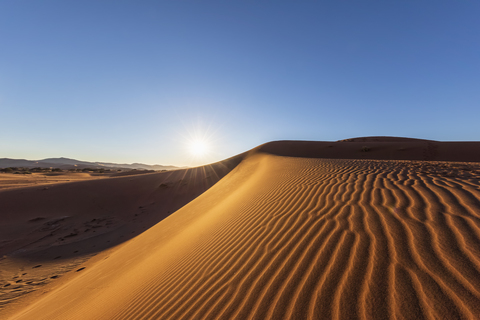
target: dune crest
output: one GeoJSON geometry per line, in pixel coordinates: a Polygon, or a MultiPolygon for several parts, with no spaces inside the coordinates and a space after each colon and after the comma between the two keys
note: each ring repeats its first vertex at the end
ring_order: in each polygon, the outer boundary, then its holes
{"type": "Polygon", "coordinates": [[[240,162],[242,155],[221,162],[201,167],[158,173],[123,176],[97,180],[61,183],[0,190],[0,318],[4,319],[40,296],[53,290],[77,275],[76,270],[92,265],[116,250],[123,244],[162,220],[207,190],[240,162]]]}
{"type": "Polygon", "coordinates": [[[386,136],[369,136],[367,137],[361,137],[346,139],[339,140],[338,142],[435,142],[437,141],[423,139],[413,138],[400,137],[386,136]]]}
{"type": "Polygon", "coordinates": [[[66,283],[18,313],[13,319],[379,319],[391,318],[416,319],[475,319],[480,313],[480,164],[472,163],[346,159],[326,159],[273,155],[260,147],[251,153],[226,176],[200,196],[153,227],[134,238],[66,283]]]}

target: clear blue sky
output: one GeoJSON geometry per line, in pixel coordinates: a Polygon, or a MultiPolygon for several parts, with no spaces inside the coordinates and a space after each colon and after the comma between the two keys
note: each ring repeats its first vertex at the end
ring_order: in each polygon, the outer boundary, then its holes
{"type": "Polygon", "coordinates": [[[336,140],[360,136],[381,135],[402,136],[441,140],[480,140],[480,2],[471,0],[457,1],[136,1],[11,1],[0,1],[0,157],[36,159],[61,156],[93,161],[132,162],[183,165],[191,165],[223,159],[271,140],[336,140]],[[207,158],[194,160],[185,150],[185,139],[197,134],[209,136],[214,143],[211,154],[207,158]]]}

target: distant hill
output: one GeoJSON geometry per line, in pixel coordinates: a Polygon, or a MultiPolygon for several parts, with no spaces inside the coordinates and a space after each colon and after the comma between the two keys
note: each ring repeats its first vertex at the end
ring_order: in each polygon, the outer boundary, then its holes
{"type": "Polygon", "coordinates": [[[62,158],[49,158],[41,160],[9,159],[11,158],[0,158],[0,168],[17,167],[36,168],[34,167],[49,168],[71,169],[75,168],[79,169],[88,168],[93,168],[97,169],[101,168],[110,169],[126,169],[133,170],[131,169],[144,170],[170,170],[179,169],[179,167],[168,165],[149,165],[140,163],[126,164],[109,163],[99,162],[89,162],[66,158],[60,157],[62,158]]]}

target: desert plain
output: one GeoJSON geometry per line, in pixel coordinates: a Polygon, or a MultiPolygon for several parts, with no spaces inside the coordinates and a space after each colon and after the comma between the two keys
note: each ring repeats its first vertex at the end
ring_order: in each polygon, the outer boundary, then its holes
{"type": "Polygon", "coordinates": [[[44,185],[9,182],[0,191],[0,318],[7,319],[480,319],[480,142],[446,142],[390,137],[369,137],[330,142],[302,141],[279,141],[267,143],[237,156],[206,166],[164,172],[112,177],[82,176],[77,179],[63,177],[44,185]]]}

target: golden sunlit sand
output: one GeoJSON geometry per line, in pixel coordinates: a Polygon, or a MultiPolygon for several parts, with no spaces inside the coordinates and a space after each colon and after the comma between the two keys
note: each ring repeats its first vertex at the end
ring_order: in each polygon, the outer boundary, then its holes
{"type": "Polygon", "coordinates": [[[37,186],[0,191],[1,219],[1,317],[11,319],[385,319],[478,319],[480,313],[480,142],[438,142],[423,140],[378,137],[352,139],[339,142],[307,142],[285,141],[267,143],[246,153],[212,165],[184,170],[53,185],[47,191],[37,186]]]}

